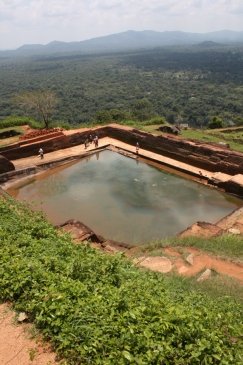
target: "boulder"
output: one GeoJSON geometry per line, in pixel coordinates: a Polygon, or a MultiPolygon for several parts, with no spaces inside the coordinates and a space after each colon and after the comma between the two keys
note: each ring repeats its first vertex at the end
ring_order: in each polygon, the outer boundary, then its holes
{"type": "Polygon", "coordinates": [[[28,315],[24,312],[20,312],[17,318],[17,321],[20,323],[24,322],[28,320],[28,315]]]}
{"type": "Polygon", "coordinates": [[[62,229],[70,234],[73,239],[78,242],[89,241],[97,243],[102,243],[106,240],[100,236],[96,235],[90,228],[81,222],[73,219],[71,219],[62,224],[58,225],[57,227],[62,229]]]}
{"type": "Polygon", "coordinates": [[[240,235],[241,233],[241,231],[239,229],[235,228],[231,228],[227,230],[229,231],[228,232],[235,235],[240,235]]]}
{"type": "Polygon", "coordinates": [[[198,277],[197,282],[201,282],[206,280],[210,278],[212,274],[212,273],[211,269],[207,269],[198,277]]]}
{"type": "Polygon", "coordinates": [[[194,263],[194,254],[191,254],[186,257],[186,261],[191,265],[195,264],[194,263]]]}
{"type": "Polygon", "coordinates": [[[140,258],[139,265],[152,270],[155,271],[163,273],[167,273],[171,271],[172,269],[172,262],[167,257],[159,256],[151,256],[140,258]]]}
{"type": "Polygon", "coordinates": [[[167,125],[163,125],[165,126],[161,126],[157,129],[162,132],[169,133],[177,135],[180,133],[179,127],[178,129],[176,126],[167,125]]]}
{"type": "Polygon", "coordinates": [[[13,163],[6,158],[4,156],[0,155],[0,174],[5,173],[16,169],[15,168],[13,164],[13,163]]]}

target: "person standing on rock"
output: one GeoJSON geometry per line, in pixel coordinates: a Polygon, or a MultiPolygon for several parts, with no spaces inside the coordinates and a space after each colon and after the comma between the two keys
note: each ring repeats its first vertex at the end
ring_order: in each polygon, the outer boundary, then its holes
{"type": "Polygon", "coordinates": [[[137,141],[136,146],[136,154],[138,154],[139,150],[139,143],[137,141]]]}
{"type": "Polygon", "coordinates": [[[87,149],[88,145],[89,145],[89,141],[87,137],[84,142],[85,149],[87,149]]]}
{"type": "Polygon", "coordinates": [[[44,157],[44,152],[42,148],[40,148],[39,151],[39,155],[42,160],[44,157]]]}
{"type": "Polygon", "coordinates": [[[98,136],[96,135],[94,139],[95,148],[96,147],[98,147],[98,136]]]}

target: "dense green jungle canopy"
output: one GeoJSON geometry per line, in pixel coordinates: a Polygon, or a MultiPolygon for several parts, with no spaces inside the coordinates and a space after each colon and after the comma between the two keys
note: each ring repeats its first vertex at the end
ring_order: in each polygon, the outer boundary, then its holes
{"type": "Polygon", "coordinates": [[[26,58],[0,58],[0,118],[15,114],[20,115],[25,113],[12,101],[15,95],[25,91],[50,89],[56,93],[59,101],[54,119],[68,122],[75,124],[90,121],[95,118],[97,112],[104,110],[117,109],[124,112],[124,120],[134,116],[141,100],[145,99],[150,107],[150,114],[165,116],[171,123],[179,121],[188,122],[193,126],[205,126],[213,116],[220,116],[225,122],[233,121],[237,124],[243,124],[243,47],[223,46],[202,46],[174,47],[123,53],[91,55],[67,54],[26,58]]]}

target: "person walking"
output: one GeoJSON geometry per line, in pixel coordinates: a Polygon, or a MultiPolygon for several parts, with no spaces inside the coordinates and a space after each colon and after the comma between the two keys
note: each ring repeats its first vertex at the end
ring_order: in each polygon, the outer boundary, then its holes
{"type": "Polygon", "coordinates": [[[42,148],[40,147],[39,151],[39,155],[42,160],[44,157],[44,152],[42,148]]]}

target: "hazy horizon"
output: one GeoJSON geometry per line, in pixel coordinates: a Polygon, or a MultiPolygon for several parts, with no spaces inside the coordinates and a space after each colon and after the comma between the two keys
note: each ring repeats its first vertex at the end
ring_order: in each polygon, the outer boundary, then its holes
{"type": "MultiPolygon", "coordinates": [[[[168,31],[167,30],[163,31],[155,31],[152,29],[137,30],[133,29],[128,29],[130,30],[124,31],[125,32],[133,31],[136,32],[144,32],[148,31],[161,32],[161,33],[166,32],[179,32],[186,33],[201,34],[205,34],[217,32],[239,32],[243,32],[243,30],[235,31],[228,29],[222,29],[217,31],[207,32],[185,32],[180,30],[168,31]]],[[[46,43],[25,43],[15,48],[1,49],[0,50],[1,51],[8,51],[15,50],[23,46],[28,45],[37,45],[44,46],[53,42],[66,42],[64,43],[73,42],[80,42],[71,40],[69,41],[64,41],[60,39],[53,39],[46,43]]],[[[81,41],[85,41],[98,38],[122,33],[123,32],[117,32],[119,33],[110,33],[102,36],[100,35],[95,36],[95,37],[84,39],[81,41]]]]}
{"type": "Polygon", "coordinates": [[[64,42],[81,41],[131,30],[141,31],[145,30],[164,31],[178,31],[194,33],[205,33],[223,30],[243,31],[243,2],[239,0],[183,0],[179,2],[175,0],[92,0],[69,0],[69,3],[64,0],[0,0],[0,50],[15,49],[25,44],[47,44],[55,40],[64,42]]]}

